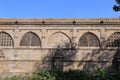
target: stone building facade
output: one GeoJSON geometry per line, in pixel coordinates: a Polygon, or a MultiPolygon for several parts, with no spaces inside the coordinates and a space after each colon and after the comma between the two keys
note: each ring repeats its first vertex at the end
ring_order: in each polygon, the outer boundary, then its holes
{"type": "Polygon", "coordinates": [[[98,68],[111,69],[118,69],[117,64],[118,67],[119,63],[115,61],[117,61],[116,55],[117,56],[119,56],[120,36],[120,19],[118,18],[107,18],[85,19],[79,19],[75,18],[65,19],[50,19],[52,18],[46,19],[8,19],[4,18],[6,19],[0,19],[0,71],[0,75],[2,76],[19,75],[30,73],[42,68],[55,68],[64,70],[75,69],[88,70],[92,70],[98,68]]]}

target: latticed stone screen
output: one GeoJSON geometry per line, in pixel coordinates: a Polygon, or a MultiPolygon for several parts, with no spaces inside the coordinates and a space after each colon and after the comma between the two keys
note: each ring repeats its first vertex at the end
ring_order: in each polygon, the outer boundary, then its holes
{"type": "Polygon", "coordinates": [[[94,46],[92,47],[96,46],[99,46],[99,41],[97,37],[93,34],[89,32],[88,32],[84,34],[83,34],[80,39],[79,42],[79,46],[83,46],[87,47],[94,46]]]}
{"type": "Polygon", "coordinates": [[[118,32],[116,32],[110,36],[107,41],[107,45],[105,46],[110,47],[120,47],[120,33],[118,32]]]}
{"type": "Polygon", "coordinates": [[[29,32],[25,34],[22,39],[20,43],[20,46],[41,46],[41,42],[39,38],[36,34],[32,32],[29,32]]]}
{"type": "Polygon", "coordinates": [[[0,46],[13,46],[14,44],[13,45],[13,40],[11,36],[8,34],[4,32],[0,32],[0,46]]]}

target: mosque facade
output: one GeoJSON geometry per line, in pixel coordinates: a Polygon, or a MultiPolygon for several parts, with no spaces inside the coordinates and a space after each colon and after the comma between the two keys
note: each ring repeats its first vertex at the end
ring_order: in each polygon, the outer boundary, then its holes
{"type": "Polygon", "coordinates": [[[55,18],[35,19],[16,19],[18,18],[13,19],[1,18],[0,21],[0,71],[0,75],[2,76],[19,75],[31,73],[37,70],[48,68],[50,69],[53,68],[64,70],[68,70],[70,69],[74,70],[78,69],[83,70],[93,70],[98,68],[102,68],[108,70],[112,70],[116,69],[119,70],[120,66],[119,60],[120,52],[119,48],[120,46],[120,19],[118,18],[92,18],[88,19],[82,18],[84,19],[78,18],[68,18],[70,19],[63,18],[59,19],[55,18]]]}

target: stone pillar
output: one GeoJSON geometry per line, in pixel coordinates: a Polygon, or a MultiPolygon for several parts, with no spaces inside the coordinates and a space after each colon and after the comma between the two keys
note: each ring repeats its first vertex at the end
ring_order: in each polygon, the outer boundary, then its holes
{"type": "Polygon", "coordinates": [[[19,39],[19,28],[17,24],[14,29],[14,46],[15,48],[19,47],[19,41],[18,43],[19,39]]]}
{"type": "Polygon", "coordinates": [[[100,43],[102,48],[104,48],[106,43],[106,39],[105,28],[106,27],[102,26],[100,32],[100,43]]]}
{"type": "Polygon", "coordinates": [[[46,48],[47,47],[46,44],[47,44],[46,39],[46,29],[43,25],[44,28],[42,30],[42,35],[41,39],[42,43],[40,44],[42,44],[42,48],[46,48]]]}
{"type": "Polygon", "coordinates": [[[76,47],[77,43],[77,39],[76,41],[77,37],[77,33],[76,35],[77,31],[77,30],[74,26],[73,24],[72,31],[72,40],[71,38],[72,42],[72,47],[76,47]]]}

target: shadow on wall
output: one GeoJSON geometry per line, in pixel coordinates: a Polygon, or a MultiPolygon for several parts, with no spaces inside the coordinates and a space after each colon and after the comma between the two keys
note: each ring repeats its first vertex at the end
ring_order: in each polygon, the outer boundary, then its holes
{"type": "Polygon", "coordinates": [[[74,60],[73,59],[76,57],[76,53],[79,51],[76,49],[76,43],[72,43],[72,46],[71,43],[65,42],[61,44],[59,44],[55,47],[57,48],[51,49],[48,51],[48,55],[43,58],[41,63],[37,63],[36,65],[37,71],[43,69],[41,70],[46,69],[56,69],[63,70],[65,66],[66,67],[73,65],[74,64],[70,62],[74,60]]]}
{"type": "MultiPolygon", "coordinates": [[[[115,47],[114,49],[112,48],[108,49],[110,48],[106,47],[107,41],[105,41],[101,43],[100,49],[96,49],[92,50],[92,52],[87,54],[83,56],[81,60],[77,61],[78,64],[77,65],[78,68],[82,66],[83,66],[83,70],[89,71],[90,70],[94,70],[98,68],[106,69],[107,70],[116,71],[116,69],[118,69],[119,62],[118,64],[117,59],[118,54],[120,54],[120,50],[119,47],[115,47]]],[[[36,64],[37,71],[43,69],[41,70],[48,69],[55,69],[64,70],[65,67],[69,67],[73,65],[74,65],[74,60],[76,57],[77,52],[78,54],[78,48],[76,48],[76,43],[73,43],[71,47],[71,44],[66,42],[67,43],[63,43],[64,45],[64,46],[60,44],[54,49],[50,49],[48,53],[50,55],[45,56],[42,60],[44,61],[41,62],[36,64]]],[[[115,45],[114,46],[120,46],[120,43],[118,42],[120,41],[120,39],[114,40],[114,44],[116,44],[116,42],[117,40],[117,43],[119,43],[119,44],[115,45]]]]}
{"type": "Polygon", "coordinates": [[[120,39],[115,39],[117,40],[113,40],[115,41],[110,43],[114,45],[107,47],[109,46],[105,46],[108,44],[108,41],[103,41],[101,44],[100,49],[96,49],[92,50],[91,55],[90,53],[86,55],[82,58],[83,62],[80,62],[78,66],[78,67],[82,65],[83,66],[83,70],[85,70],[89,71],[90,70],[94,70],[100,68],[104,69],[108,71],[119,71],[120,73],[120,67],[119,69],[120,65],[120,62],[118,61],[118,57],[120,57],[120,47],[119,49],[120,45],[120,39]],[[86,59],[88,58],[90,58],[87,62],[86,59]]]}

